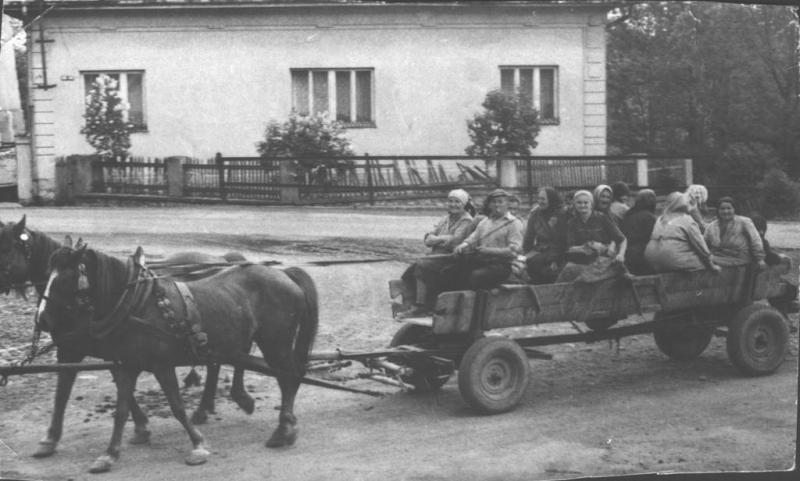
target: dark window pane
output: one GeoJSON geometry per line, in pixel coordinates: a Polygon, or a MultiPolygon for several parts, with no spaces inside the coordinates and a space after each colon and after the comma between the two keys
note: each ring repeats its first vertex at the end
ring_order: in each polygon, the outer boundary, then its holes
{"type": "Polygon", "coordinates": [[[371,71],[356,71],[356,122],[368,122],[372,121],[372,92],[371,71]]]}
{"type": "Polygon", "coordinates": [[[329,110],[328,81],[328,71],[312,71],[313,81],[313,110],[314,114],[328,112],[329,110]]]}
{"type": "Polygon", "coordinates": [[[292,104],[293,109],[299,113],[304,115],[309,113],[309,94],[308,71],[302,70],[291,72],[292,82],[292,89],[293,93],[292,104]]]}
{"type": "Polygon", "coordinates": [[[556,118],[555,105],[555,69],[540,69],[540,118],[552,119],[556,118]]]}
{"type": "Polygon", "coordinates": [[[501,90],[507,93],[514,93],[515,89],[514,84],[514,69],[501,69],[501,90]]]}
{"type": "Polygon", "coordinates": [[[344,122],[351,122],[351,83],[350,79],[351,73],[350,71],[336,71],[336,100],[337,104],[336,109],[336,120],[344,122]]]}
{"type": "Polygon", "coordinates": [[[130,104],[130,108],[128,112],[128,118],[129,122],[136,126],[144,126],[143,97],[143,75],[140,73],[129,73],[127,78],[128,86],[128,103],[130,104]]]}
{"type": "Polygon", "coordinates": [[[523,98],[528,105],[532,105],[533,97],[533,69],[529,68],[520,69],[520,81],[519,92],[523,97],[523,98]]]}

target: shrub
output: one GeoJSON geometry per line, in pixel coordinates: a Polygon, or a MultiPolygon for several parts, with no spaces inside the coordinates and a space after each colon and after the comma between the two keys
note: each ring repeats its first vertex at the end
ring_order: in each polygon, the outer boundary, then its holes
{"type": "Polygon", "coordinates": [[[514,155],[530,155],[532,151],[538,144],[535,139],[540,131],[538,113],[532,106],[530,99],[521,93],[511,94],[498,90],[493,90],[488,93],[482,104],[484,111],[475,115],[467,124],[468,131],[472,144],[465,149],[468,155],[483,157],[492,157],[514,155]]]}
{"type": "Polygon", "coordinates": [[[792,181],[785,172],[776,168],[772,168],[764,176],[763,180],[757,184],[758,199],[757,203],[759,212],[766,218],[771,218],[777,216],[795,216],[800,208],[800,183],[792,181]]]}
{"type": "Polygon", "coordinates": [[[122,100],[119,94],[117,81],[106,75],[100,75],[92,85],[89,93],[86,98],[86,108],[83,116],[87,122],[80,132],[85,135],[88,142],[96,151],[99,156],[106,158],[126,158],[130,147],[130,133],[132,126],[124,120],[125,113],[129,108],[128,104],[122,100]]]}
{"type": "Polygon", "coordinates": [[[331,168],[343,167],[351,162],[341,159],[331,159],[331,157],[339,157],[353,155],[349,140],[345,135],[345,131],[341,123],[333,120],[326,114],[304,115],[293,111],[285,122],[271,120],[267,125],[263,140],[256,143],[258,153],[263,157],[290,157],[295,159],[294,163],[301,175],[306,172],[311,174],[312,178],[321,179],[327,177],[326,171],[331,168]]]}

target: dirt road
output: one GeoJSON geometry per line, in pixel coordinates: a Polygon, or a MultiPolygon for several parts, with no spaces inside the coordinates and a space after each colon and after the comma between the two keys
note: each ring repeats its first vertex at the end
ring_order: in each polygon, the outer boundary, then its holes
{"type": "MultiPolygon", "coordinates": [[[[277,421],[278,391],[273,380],[249,373],[246,384],[256,399],[257,411],[249,417],[224,397],[230,383],[221,383],[217,415],[201,428],[211,444],[213,454],[206,465],[191,468],[182,463],[191,446],[180,425],[170,415],[151,375],[141,378],[136,395],[151,415],[152,442],[144,446],[124,445],[121,459],[111,472],[97,477],[85,473],[92,460],[103,452],[110,435],[115,391],[106,372],[81,373],[68,406],[64,437],[55,456],[40,461],[30,457],[48,424],[55,378],[49,374],[15,377],[0,393],[0,476],[30,479],[126,479],[215,480],[221,479],[346,480],[552,479],[648,472],[780,470],[793,466],[795,449],[797,381],[797,316],[792,316],[791,355],[774,376],[742,378],[727,360],[724,339],[716,338],[700,359],[682,364],[667,360],[647,335],[624,338],[620,343],[566,344],[542,349],[554,355],[553,361],[532,360],[532,382],[521,405],[512,413],[488,417],[476,416],[464,405],[453,379],[437,395],[414,395],[385,386],[386,397],[374,398],[303,386],[296,406],[301,432],[295,447],[274,451],[263,445],[277,421]]],[[[58,209],[26,209],[30,227],[49,233],[81,235],[94,247],[122,257],[140,243],[152,257],[190,249],[217,254],[236,249],[253,259],[275,258],[288,262],[369,256],[403,258],[420,253],[419,234],[429,228],[436,216],[353,211],[190,207],[186,208],[58,209]]],[[[386,284],[403,270],[404,263],[396,262],[308,268],[321,293],[321,324],[316,349],[373,349],[386,346],[399,325],[390,320],[386,284]]],[[[15,358],[28,340],[33,303],[6,296],[0,299],[0,363],[15,358]]],[[[771,225],[769,236],[776,246],[797,248],[797,225],[771,225]]],[[[18,220],[22,210],[0,208],[0,221],[18,220]]],[[[199,387],[183,392],[190,407],[197,403],[199,387]]],[[[536,333],[558,329],[569,332],[569,325],[531,328],[536,333]]],[[[362,380],[348,380],[345,385],[376,388],[362,380]]],[[[333,374],[350,379],[356,369],[333,374]]]]}

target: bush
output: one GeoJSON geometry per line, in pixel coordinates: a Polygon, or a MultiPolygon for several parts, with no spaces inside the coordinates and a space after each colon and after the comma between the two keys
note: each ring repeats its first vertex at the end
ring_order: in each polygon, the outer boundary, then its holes
{"type": "Polygon", "coordinates": [[[800,183],[792,181],[785,172],[776,168],[772,168],[766,173],[762,181],[757,184],[758,199],[757,203],[759,212],[766,218],[772,218],[778,216],[796,216],[800,206],[800,183]]]}
{"type": "Polygon", "coordinates": [[[85,135],[88,142],[96,151],[97,155],[106,158],[126,158],[130,147],[130,133],[132,126],[124,120],[124,114],[130,107],[120,98],[117,81],[106,75],[100,75],[92,85],[90,92],[86,98],[86,107],[84,116],[86,123],[80,132],[85,135]]]}
{"type": "Polygon", "coordinates": [[[329,159],[332,157],[353,156],[349,140],[346,136],[342,123],[332,120],[327,114],[305,115],[292,111],[288,119],[281,123],[272,119],[267,125],[263,140],[256,143],[258,153],[263,157],[290,157],[295,159],[295,165],[298,169],[298,174],[310,173],[313,178],[319,179],[327,177],[326,173],[327,169],[342,167],[351,163],[342,159],[329,159]]]}
{"type": "Polygon", "coordinates": [[[493,90],[488,93],[483,103],[484,112],[475,115],[467,124],[468,131],[472,144],[465,149],[468,155],[483,157],[492,157],[514,155],[530,155],[532,151],[538,144],[535,139],[540,131],[538,113],[532,106],[531,100],[521,93],[511,94],[498,90],[493,90]]]}

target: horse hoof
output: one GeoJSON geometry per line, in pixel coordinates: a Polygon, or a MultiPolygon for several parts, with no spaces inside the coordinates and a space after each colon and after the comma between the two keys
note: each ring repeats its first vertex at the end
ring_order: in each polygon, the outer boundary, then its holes
{"type": "Polygon", "coordinates": [[[144,429],[142,430],[135,430],[133,435],[130,440],[129,439],[130,444],[144,444],[149,443],[151,434],[149,430],[144,429]]]}
{"type": "Polygon", "coordinates": [[[207,461],[208,456],[210,455],[209,451],[204,448],[197,448],[192,450],[190,454],[185,459],[186,464],[191,466],[203,464],[207,461]]]}
{"type": "Polygon", "coordinates": [[[96,459],[90,467],[89,470],[90,473],[101,473],[110,471],[111,468],[114,462],[114,460],[111,456],[107,455],[103,455],[96,459]]]}
{"type": "Polygon", "coordinates": [[[276,448],[293,445],[297,438],[298,430],[293,427],[284,428],[278,427],[266,443],[266,447],[272,448],[276,448]]]}
{"type": "Polygon", "coordinates": [[[56,450],[56,441],[44,440],[40,441],[37,450],[31,455],[35,458],[41,458],[48,457],[54,454],[56,450]]]}
{"type": "Polygon", "coordinates": [[[232,398],[243,411],[248,414],[253,414],[255,406],[253,398],[244,392],[236,395],[232,395],[232,398]]]}
{"type": "Polygon", "coordinates": [[[208,416],[205,410],[201,409],[197,409],[191,416],[191,423],[195,425],[205,424],[208,420],[208,416]]]}

